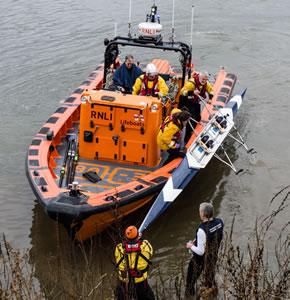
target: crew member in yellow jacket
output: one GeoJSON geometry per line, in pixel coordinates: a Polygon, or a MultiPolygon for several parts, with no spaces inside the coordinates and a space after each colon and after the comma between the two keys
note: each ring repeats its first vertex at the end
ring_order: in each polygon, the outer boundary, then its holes
{"type": "MultiPolygon", "coordinates": [[[[212,99],[214,95],[214,91],[211,85],[208,80],[209,79],[209,75],[207,71],[203,71],[196,74],[186,82],[180,93],[179,103],[178,107],[181,108],[185,106],[190,112],[193,118],[196,122],[191,123],[194,129],[199,121],[200,122],[201,118],[200,97],[205,98],[207,93],[209,98],[208,103],[211,103],[211,99],[212,99]]],[[[188,123],[186,130],[185,142],[187,142],[191,136],[192,132],[191,126],[188,123]]]]}
{"type": "Polygon", "coordinates": [[[129,226],[125,232],[126,238],[124,242],[117,245],[115,251],[116,266],[118,267],[119,281],[115,292],[116,294],[116,299],[120,300],[131,299],[144,300],[142,299],[155,300],[154,294],[147,280],[149,266],[151,263],[150,259],[153,254],[153,249],[150,243],[146,240],[142,239],[140,234],[135,226],[129,226]]]}
{"type": "Polygon", "coordinates": [[[180,143],[178,143],[181,137],[183,128],[186,126],[187,121],[192,115],[187,111],[183,111],[179,109],[173,109],[172,114],[165,119],[160,126],[157,138],[157,143],[161,150],[168,151],[169,155],[168,159],[165,161],[164,165],[168,163],[174,159],[178,157],[183,157],[185,152],[180,152],[180,143]]]}
{"type": "Polygon", "coordinates": [[[162,98],[168,93],[168,87],[162,77],[158,75],[157,69],[153,63],[147,65],[146,69],[146,73],[137,78],[133,87],[133,91],[132,94],[134,95],[151,96],[155,97],[162,98]]]}

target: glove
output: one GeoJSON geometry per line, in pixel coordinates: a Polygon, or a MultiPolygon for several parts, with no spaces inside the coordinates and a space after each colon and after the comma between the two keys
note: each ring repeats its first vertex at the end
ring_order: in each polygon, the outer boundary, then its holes
{"type": "Polygon", "coordinates": [[[188,96],[190,96],[194,95],[194,91],[193,90],[189,90],[191,91],[188,91],[188,96]]]}
{"type": "Polygon", "coordinates": [[[209,94],[209,99],[211,100],[212,99],[214,95],[213,94],[209,94]]]}
{"type": "Polygon", "coordinates": [[[175,149],[179,149],[180,148],[180,144],[176,143],[175,148],[175,149]]]}

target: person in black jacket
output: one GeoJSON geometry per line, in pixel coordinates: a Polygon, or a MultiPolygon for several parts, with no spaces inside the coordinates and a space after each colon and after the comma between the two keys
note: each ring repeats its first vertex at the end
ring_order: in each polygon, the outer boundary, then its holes
{"type": "Polygon", "coordinates": [[[221,241],[223,237],[223,222],[221,219],[213,217],[213,205],[210,203],[200,203],[200,215],[202,222],[196,232],[196,236],[194,240],[190,241],[186,244],[186,248],[190,249],[193,255],[189,263],[186,282],[186,293],[192,296],[195,294],[195,284],[200,275],[203,271],[205,272],[204,276],[205,280],[204,285],[206,288],[210,288],[215,287],[215,267],[217,259],[219,249],[221,241]]]}

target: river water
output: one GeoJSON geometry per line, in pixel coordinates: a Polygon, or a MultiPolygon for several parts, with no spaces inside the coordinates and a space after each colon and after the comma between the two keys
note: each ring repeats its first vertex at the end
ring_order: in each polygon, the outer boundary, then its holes
{"type": "MultiPolygon", "coordinates": [[[[194,1],[193,61],[197,70],[206,69],[213,75],[222,66],[238,75],[238,80],[234,92],[238,93],[244,88],[248,88],[245,100],[237,116],[237,126],[250,147],[254,147],[257,152],[253,156],[228,140],[227,149],[237,168],[243,168],[244,172],[237,176],[220,162],[213,160],[206,169],[199,172],[176,202],[149,227],[145,235],[153,245],[155,252],[151,278],[153,283],[158,281],[157,266],[166,274],[178,274],[178,266],[181,259],[187,262],[189,257],[184,245],[193,234],[199,223],[198,203],[212,201],[218,216],[223,218],[228,229],[234,215],[236,215],[235,242],[243,246],[252,232],[257,215],[266,215],[279,204],[279,199],[269,206],[272,196],[289,184],[290,172],[289,168],[290,60],[290,2],[286,0],[243,0],[239,1],[218,0],[214,1],[194,1]]],[[[25,155],[33,137],[42,125],[56,109],[61,101],[67,98],[103,58],[103,38],[113,38],[116,22],[118,34],[127,34],[129,1],[113,1],[87,0],[79,1],[63,0],[39,1],[8,0],[0,2],[0,32],[1,36],[0,61],[0,102],[1,106],[0,157],[0,230],[14,246],[20,249],[30,249],[34,254],[30,261],[36,264],[37,270],[46,270],[46,257],[58,257],[55,245],[59,242],[58,227],[44,213],[36,201],[25,175],[25,155]]],[[[191,43],[191,0],[175,0],[175,40],[191,43]]],[[[156,0],[164,30],[164,36],[167,40],[171,34],[172,11],[172,1],[156,0]]],[[[151,7],[151,1],[135,0],[132,5],[132,27],[144,20],[151,7]]],[[[289,208],[286,208],[276,222],[268,242],[268,251],[272,254],[276,235],[289,218],[289,208]]],[[[114,252],[107,237],[102,243],[107,252],[114,252]]],[[[137,221],[146,214],[145,208],[128,221],[137,221]]],[[[70,244],[69,240],[63,232],[61,245],[70,244]]],[[[112,269],[110,262],[103,264],[103,271],[112,269]]],[[[146,61],[148,52],[137,58],[146,61]]],[[[96,253],[97,260],[103,255],[96,253]]],[[[127,54],[124,49],[121,59],[127,54]]]]}

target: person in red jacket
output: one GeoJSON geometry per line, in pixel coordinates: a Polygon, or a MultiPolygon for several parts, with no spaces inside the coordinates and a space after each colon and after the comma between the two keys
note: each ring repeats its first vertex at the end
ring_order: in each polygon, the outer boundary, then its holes
{"type": "MultiPolygon", "coordinates": [[[[191,123],[194,129],[201,118],[200,96],[203,98],[207,98],[206,95],[207,93],[209,98],[208,103],[210,103],[214,95],[214,91],[211,85],[208,80],[209,76],[208,71],[204,71],[196,74],[186,82],[180,93],[179,103],[178,107],[181,108],[186,107],[190,112],[193,118],[196,122],[191,123]]],[[[188,123],[186,131],[185,142],[187,142],[191,136],[192,130],[188,123]]]]}

